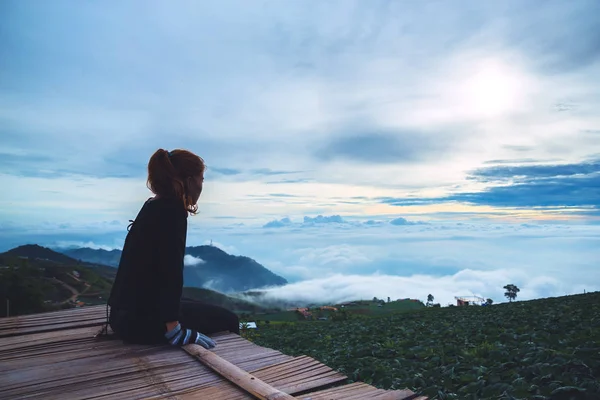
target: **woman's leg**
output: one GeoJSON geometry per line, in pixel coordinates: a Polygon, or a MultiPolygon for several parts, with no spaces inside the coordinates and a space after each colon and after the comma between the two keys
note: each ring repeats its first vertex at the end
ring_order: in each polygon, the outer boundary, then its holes
{"type": "Polygon", "coordinates": [[[180,306],[181,314],[180,322],[184,328],[194,329],[199,332],[207,335],[218,332],[227,331],[234,333],[239,334],[239,319],[236,314],[222,307],[217,306],[186,299],[182,299],[180,306]]]}

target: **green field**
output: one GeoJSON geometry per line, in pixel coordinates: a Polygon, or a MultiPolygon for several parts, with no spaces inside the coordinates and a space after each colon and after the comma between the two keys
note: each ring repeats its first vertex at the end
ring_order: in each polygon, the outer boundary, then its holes
{"type": "Polygon", "coordinates": [[[485,307],[460,307],[426,308],[412,312],[397,313],[376,317],[353,316],[348,321],[287,323],[260,325],[258,330],[249,330],[243,335],[260,345],[270,347],[292,355],[309,355],[346,374],[352,380],[360,380],[384,389],[399,389],[408,388],[434,399],[600,399],[600,384],[597,379],[600,375],[600,292],[580,295],[501,304],[485,307]]]}

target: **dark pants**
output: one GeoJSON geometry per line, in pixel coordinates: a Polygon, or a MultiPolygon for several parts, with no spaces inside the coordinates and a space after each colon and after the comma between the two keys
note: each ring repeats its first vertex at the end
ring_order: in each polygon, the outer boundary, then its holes
{"type": "MultiPolygon", "coordinates": [[[[222,307],[203,303],[185,298],[180,302],[180,323],[184,329],[192,329],[207,335],[219,332],[228,331],[239,335],[239,320],[236,314],[222,307]]],[[[165,337],[166,325],[151,316],[138,315],[122,310],[111,310],[109,321],[112,329],[118,337],[127,342],[142,344],[154,344],[167,343],[165,337]]]]}

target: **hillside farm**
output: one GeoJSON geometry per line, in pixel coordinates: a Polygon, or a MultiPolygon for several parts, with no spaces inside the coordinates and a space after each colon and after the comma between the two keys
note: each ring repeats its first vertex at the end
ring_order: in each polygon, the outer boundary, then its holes
{"type": "Polygon", "coordinates": [[[355,315],[345,321],[324,322],[326,321],[260,325],[258,330],[247,331],[243,334],[259,345],[271,347],[291,355],[306,354],[354,378],[385,389],[402,388],[406,387],[435,399],[533,399],[538,400],[583,399],[590,400],[600,398],[600,299],[600,291],[588,294],[500,304],[486,307],[463,307],[425,308],[412,312],[395,313],[369,318],[355,315]]]}

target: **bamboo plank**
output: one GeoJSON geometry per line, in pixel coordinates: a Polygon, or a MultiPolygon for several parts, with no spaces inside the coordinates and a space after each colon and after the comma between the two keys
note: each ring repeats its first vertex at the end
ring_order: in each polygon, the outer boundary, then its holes
{"type": "Polygon", "coordinates": [[[347,377],[334,371],[330,368],[322,364],[319,363],[306,369],[301,369],[296,372],[291,372],[285,375],[275,378],[269,381],[275,383],[279,386],[287,386],[292,384],[300,382],[317,377],[322,377],[329,373],[333,372],[342,376],[344,380],[348,378],[347,377]]]}
{"type": "Polygon", "coordinates": [[[21,326],[33,323],[38,324],[54,323],[54,321],[62,321],[66,320],[71,321],[83,317],[93,317],[106,316],[106,308],[105,304],[100,306],[92,306],[42,313],[0,318],[0,329],[3,329],[15,326],[21,326]]]}
{"type": "Polygon", "coordinates": [[[298,370],[310,367],[320,363],[317,361],[308,357],[303,357],[300,359],[295,359],[283,362],[276,365],[272,365],[264,369],[251,371],[255,376],[259,376],[263,379],[275,379],[290,373],[296,373],[298,370]]]}
{"type": "Polygon", "coordinates": [[[388,400],[417,398],[411,391],[386,391],[363,383],[332,387],[348,380],[344,375],[308,356],[294,357],[250,342],[231,332],[220,332],[210,336],[217,341],[217,347],[209,351],[200,347],[199,355],[166,345],[146,346],[125,344],[121,341],[103,337],[94,337],[106,320],[106,305],[0,319],[0,399],[26,398],[31,399],[140,399],[144,398],[163,399],[207,399],[242,400],[259,398],[272,400],[297,398],[316,400],[340,400],[367,399],[388,400]]]}
{"type": "Polygon", "coordinates": [[[212,352],[198,345],[192,344],[183,347],[184,350],[221,375],[244,390],[262,400],[280,400],[293,399],[293,397],[286,393],[275,388],[260,380],[243,370],[212,352]]]}
{"type": "Polygon", "coordinates": [[[58,315],[51,315],[51,313],[47,316],[41,317],[36,317],[24,316],[4,318],[0,319],[0,329],[5,329],[22,326],[29,326],[46,324],[55,324],[63,322],[70,322],[78,319],[91,318],[106,318],[106,309],[98,310],[89,310],[84,307],[75,310],[83,310],[76,314],[58,315]]]}
{"type": "Polygon", "coordinates": [[[282,391],[296,395],[302,394],[303,392],[336,384],[338,384],[347,380],[347,377],[335,371],[330,371],[332,372],[325,373],[319,376],[312,377],[303,381],[279,387],[282,391]]]}
{"type": "Polygon", "coordinates": [[[315,400],[334,399],[337,394],[346,394],[353,392],[357,392],[362,390],[365,388],[372,388],[371,386],[365,383],[361,382],[352,383],[327,389],[324,389],[301,396],[296,396],[302,400],[315,400]]]}
{"type": "Polygon", "coordinates": [[[105,319],[95,318],[88,319],[65,322],[60,324],[46,325],[34,326],[22,328],[18,327],[8,329],[0,331],[0,338],[1,338],[19,335],[26,335],[34,333],[47,332],[73,328],[97,326],[99,327],[105,324],[105,319]]]}

